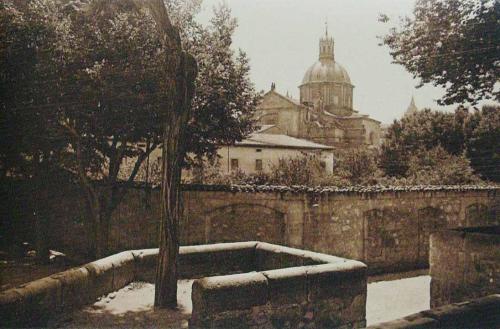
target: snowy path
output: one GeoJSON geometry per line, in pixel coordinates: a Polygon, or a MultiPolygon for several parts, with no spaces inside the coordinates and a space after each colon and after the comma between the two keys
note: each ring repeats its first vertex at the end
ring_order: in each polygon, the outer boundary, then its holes
{"type": "Polygon", "coordinates": [[[430,305],[430,276],[425,275],[416,277],[389,281],[383,281],[368,284],[367,309],[367,326],[381,322],[392,320],[424,310],[429,309],[430,305]]]}
{"type": "Polygon", "coordinates": [[[176,328],[188,328],[188,321],[191,316],[192,309],[191,296],[191,288],[193,280],[179,280],[178,287],[178,306],[177,310],[154,310],[153,304],[154,300],[154,285],[149,283],[139,282],[134,282],[127,286],[102,298],[94,304],[72,313],[49,324],[48,328],[176,328]]]}
{"type": "MultiPolygon", "coordinates": [[[[152,328],[187,328],[192,309],[191,296],[191,288],[192,280],[179,280],[178,295],[179,308],[175,311],[169,310],[154,310],[153,306],[154,292],[154,285],[147,283],[135,282],[120,290],[103,297],[94,304],[72,313],[51,323],[48,327],[63,328],[152,328]]],[[[424,310],[429,308],[430,295],[429,290],[430,276],[419,276],[410,278],[388,281],[381,281],[368,284],[367,311],[367,325],[370,325],[395,319],[424,310]]]]}

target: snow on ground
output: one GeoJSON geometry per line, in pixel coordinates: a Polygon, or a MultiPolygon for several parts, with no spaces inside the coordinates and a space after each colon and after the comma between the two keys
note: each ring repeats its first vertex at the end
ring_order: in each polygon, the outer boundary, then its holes
{"type": "MultiPolygon", "coordinates": [[[[50,327],[63,328],[187,328],[192,309],[191,296],[191,288],[193,280],[180,280],[178,286],[178,310],[154,310],[153,306],[154,298],[154,285],[149,283],[135,282],[117,291],[104,296],[94,304],[72,313],[49,324],[50,327]]],[[[388,321],[421,311],[429,308],[430,300],[430,277],[426,275],[409,278],[387,281],[376,282],[368,284],[367,309],[367,325],[388,321]]]]}
{"type": "Polygon", "coordinates": [[[367,307],[366,313],[367,325],[371,325],[400,318],[424,310],[430,309],[430,275],[421,276],[396,280],[376,282],[368,284],[367,307]]]}
{"type": "Polygon", "coordinates": [[[149,283],[139,282],[134,282],[123,288],[117,291],[104,296],[94,304],[65,316],[49,324],[49,327],[58,328],[177,328],[188,328],[188,321],[191,315],[192,310],[191,295],[191,288],[193,280],[180,280],[178,284],[178,306],[177,310],[154,310],[154,285],[149,283]]]}

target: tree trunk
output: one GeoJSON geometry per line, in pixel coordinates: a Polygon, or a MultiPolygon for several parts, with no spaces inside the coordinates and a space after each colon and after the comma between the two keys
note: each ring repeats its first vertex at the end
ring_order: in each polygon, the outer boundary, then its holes
{"type": "Polygon", "coordinates": [[[111,224],[111,220],[112,212],[106,209],[101,212],[100,219],[99,245],[100,254],[99,255],[99,259],[109,255],[110,250],[109,249],[109,244],[111,224]]]}
{"type": "Polygon", "coordinates": [[[89,230],[90,235],[91,239],[90,256],[95,259],[99,259],[108,256],[109,252],[109,244],[111,225],[112,212],[106,203],[102,201],[97,205],[89,206],[88,210],[90,218],[89,222],[91,226],[89,230]],[[106,207],[105,209],[101,209],[102,207],[106,207]],[[90,209],[91,206],[94,209],[90,209]]]}
{"type": "Polygon", "coordinates": [[[180,36],[177,29],[172,26],[166,9],[162,0],[151,0],[147,3],[156,22],[165,47],[168,51],[166,74],[168,103],[165,109],[166,113],[166,118],[163,140],[163,157],[162,206],[159,243],[159,254],[156,275],[155,298],[155,307],[162,308],[167,307],[174,308],[177,304],[177,262],[179,247],[178,232],[179,220],[181,213],[181,193],[180,189],[181,167],[185,155],[184,144],[184,138],[187,125],[190,115],[191,102],[194,92],[194,83],[197,72],[197,66],[194,58],[182,51],[180,36]]]}
{"type": "Polygon", "coordinates": [[[40,264],[48,264],[50,260],[50,255],[48,242],[49,240],[48,234],[49,230],[48,226],[50,221],[49,218],[51,210],[49,204],[49,188],[53,183],[50,176],[50,168],[44,162],[40,163],[38,159],[33,179],[34,177],[33,191],[32,195],[34,203],[35,227],[35,239],[36,261],[40,264]]]}
{"type": "Polygon", "coordinates": [[[92,259],[98,259],[104,257],[106,252],[102,242],[103,238],[102,239],[103,226],[102,213],[100,209],[101,203],[97,201],[90,193],[86,193],[85,198],[86,209],[86,213],[87,219],[85,223],[86,229],[88,236],[88,256],[92,259]]]}
{"type": "Polygon", "coordinates": [[[196,75],[196,64],[191,56],[183,54],[176,83],[179,90],[176,94],[176,109],[169,114],[170,121],[166,124],[163,146],[163,160],[162,203],[162,216],[160,226],[160,246],[156,277],[155,302],[155,307],[175,307],[177,302],[177,262],[179,247],[178,233],[179,221],[181,214],[181,192],[180,185],[182,165],[185,155],[183,140],[190,115],[190,104],[194,89],[194,79],[196,75]]]}
{"type": "Polygon", "coordinates": [[[48,242],[49,240],[48,232],[49,218],[48,209],[46,209],[48,200],[44,197],[45,191],[39,190],[35,192],[38,194],[34,196],[35,200],[35,230],[36,228],[35,238],[36,260],[38,264],[48,264],[50,260],[50,254],[48,242]]]}

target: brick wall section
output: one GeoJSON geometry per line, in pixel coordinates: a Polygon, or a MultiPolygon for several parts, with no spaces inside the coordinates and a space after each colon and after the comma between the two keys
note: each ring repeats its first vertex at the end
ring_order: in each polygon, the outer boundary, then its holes
{"type": "Polygon", "coordinates": [[[500,292],[500,226],[490,227],[450,230],[442,231],[432,235],[431,242],[430,272],[431,276],[431,306],[435,307],[451,303],[460,302],[500,292]]]}
{"type": "MultiPolygon", "coordinates": [[[[299,187],[238,186],[186,186],[184,193],[184,217],[181,223],[181,242],[185,245],[238,241],[257,240],[316,251],[362,261],[369,265],[371,273],[414,269],[428,267],[429,233],[439,229],[471,226],[500,225],[500,188],[469,186],[386,188],[336,188],[314,189],[299,187]]],[[[124,250],[157,247],[160,193],[156,188],[147,193],[143,188],[131,188],[122,203],[113,215],[110,243],[111,253],[124,250]]],[[[50,229],[52,248],[74,255],[85,254],[89,243],[84,226],[85,209],[81,197],[74,189],[67,188],[54,198],[54,214],[50,229]]],[[[14,233],[30,227],[29,213],[24,216],[17,214],[15,219],[7,218],[7,223],[23,223],[14,233]]]]}

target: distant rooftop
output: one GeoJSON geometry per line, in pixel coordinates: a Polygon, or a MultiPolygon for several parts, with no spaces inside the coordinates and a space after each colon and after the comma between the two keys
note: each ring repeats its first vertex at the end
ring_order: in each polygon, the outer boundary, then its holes
{"type": "Polygon", "coordinates": [[[248,137],[248,138],[236,143],[236,146],[255,146],[291,148],[308,149],[313,149],[331,150],[335,149],[331,146],[315,143],[307,140],[291,137],[286,135],[278,134],[254,133],[248,137]]]}

